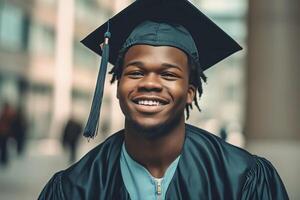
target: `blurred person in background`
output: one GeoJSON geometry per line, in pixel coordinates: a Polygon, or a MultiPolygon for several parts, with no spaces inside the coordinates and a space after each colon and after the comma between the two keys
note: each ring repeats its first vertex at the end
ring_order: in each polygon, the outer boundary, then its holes
{"type": "Polygon", "coordinates": [[[83,40],[83,44],[102,56],[101,64],[91,111],[84,133],[86,137],[93,138],[97,132],[98,123],[106,72],[107,62],[114,64],[112,82],[117,81],[117,96],[122,111],[125,117],[125,125],[124,129],[114,134],[72,166],[55,174],[45,187],[38,199],[104,199],[131,199],[135,200],[146,199],[188,199],[237,199],[250,200],[257,199],[268,200],[275,199],[279,200],[288,198],[284,185],[272,164],[265,159],[251,154],[228,143],[204,130],[184,123],[193,104],[199,109],[198,100],[202,93],[202,82],[207,80],[203,71],[241,49],[240,46],[187,0],[138,0],[89,35],[83,40]],[[100,43],[104,44],[100,50],[100,43]]]}
{"type": "Polygon", "coordinates": [[[27,122],[24,114],[21,107],[20,106],[17,110],[17,113],[16,111],[15,116],[12,121],[12,137],[16,142],[17,155],[21,155],[24,153],[26,145],[26,140],[27,126],[27,122]]]}
{"type": "Polygon", "coordinates": [[[64,148],[68,150],[70,155],[69,158],[69,162],[72,163],[76,160],[76,159],[78,144],[82,130],[82,125],[73,117],[71,117],[67,122],[64,128],[62,136],[62,144],[64,148]]]}
{"type": "Polygon", "coordinates": [[[226,128],[227,127],[223,125],[220,129],[219,134],[219,135],[225,142],[227,140],[228,134],[226,128]]]}
{"type": "Polygon", "coordinates": [[[16,113],[13,107],[7,102],[5,102],[2,110],[0,116],[0,164],[4,165],[4,166],[8,164],[9,159],[8,144],[8,139],[12,136],[13,130],[13,122],[15,118],[16,113]]]}

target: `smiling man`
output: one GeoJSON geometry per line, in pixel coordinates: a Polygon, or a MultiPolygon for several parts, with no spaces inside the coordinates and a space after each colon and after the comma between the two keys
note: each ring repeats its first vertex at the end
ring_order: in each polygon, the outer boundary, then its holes
{"type": "Polygon", "coordinates": [[[94,137],[97,131],[97,127],[102,98],[105,73],[108,60],[114,66],[111,72],[113,82],[117,81],[117,96],[123,113],[125,117],[125,129],[114,134],[68,169],[59,172],[52,177],[40,195],[39,199],[98,199],[105,200],[109,199],[118,200],[126,199],[141,200],[168,199],[172,200],[181,199],[187,200],[192,199],[231,199],[264,199],[289,199],[279,176],[273,166],[265,159],[251,154],[243,150],[228,144],[219,138],[201,129],[185,124],[185,120],[188,116],[193,103],[199,110],[198,99],[202,93],[202,82],[206,80],[203,71],[235,52],[241,49],[237,43],[191,4],[185,0],[138,0],[86,37],[82,42],[93,51],[102,56],[102,60],[91,112],[84,134],[88,137],[94,137]]]}

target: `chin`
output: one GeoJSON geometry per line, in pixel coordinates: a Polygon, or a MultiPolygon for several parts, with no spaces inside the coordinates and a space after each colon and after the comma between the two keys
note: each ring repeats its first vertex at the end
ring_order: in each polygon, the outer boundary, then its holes
{"type": "Polygon", "coordinates": [[[137,125],[136,127],[138,131],[138,134],[145,138],[150,139],[156,139],[161,137],[167,134],[169,132],[165,131],[165,126],[163,125],[151,126],[137,125]]]}
{"type": "Polygon", "coordinates": [[[130,122],[132,125],[140,130],[149,131],[151,131],[159,129],[165,125],[165,122],[160,121],[153,119],[155,120],[144,118],[146,119],[133,120],[130,122]]]}
{"type": "Polygon", "coordinates": [[[169,121],[167,120],[160,120],[156,119],[144,118],[145,119],[133,120],[127,121],[132,128],[142,136],[146,138],[153,139],[158,138],[165,135],[170,132],[170,130],[179,125],[180,123],[179,119],[174,119],[169,121]]]}

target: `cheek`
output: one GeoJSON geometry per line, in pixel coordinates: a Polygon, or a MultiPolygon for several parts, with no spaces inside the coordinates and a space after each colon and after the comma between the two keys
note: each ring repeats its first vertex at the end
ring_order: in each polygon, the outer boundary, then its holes
{"type": "Polygon", "coordinates": [[[120,108],[124,114],[126,114],[128,109],[127,108],[126,100],[125,96],[126,98],[126,93],[124,91],[124,86],[121,84],[120,84],[117,89],[117,97],[119,101],[119,104],[120,108]]]}
{"type": "MultiPolygon", "coordinates": [[[[120,79],[117,89],[117,99],[118,97],[119,101],[124,101],[128,98],[130,94],[133,90],[134,86],[133,86],[132,82],[128,81],[125,79],[120,79]]],[[[119,102],[121,103],[123,102],[119,102]]]]}
{"type": "Polygon", "coordinates": [[[184,100],[185,102],[188,96],[188,85],[186,83],[182,83],[180,84],[175,84],[172,86],[168,88],[170,92],[171,90],[172,96],[173,96],[175,101],[178,100],[178,101],[182,101],[184,100]]]}

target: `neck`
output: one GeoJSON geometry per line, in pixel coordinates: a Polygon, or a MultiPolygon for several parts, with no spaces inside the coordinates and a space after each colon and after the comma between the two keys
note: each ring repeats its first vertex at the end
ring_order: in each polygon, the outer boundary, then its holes
{"type": "Polygon", "coordinates": [[[185,130],[184,117],[181,121],[174,126],[163,129],[163,133],[159,136],[154,138],[148,138],[141,134],[138,129],[132,127],[129,122],[125,122],[125,146],[128,153],[133,159],[145,167],[149,171],[151,175],[157,178],[163,177],[164,174],[169,165],[180,155],[183,147],[185,136],[185,130]]]}

